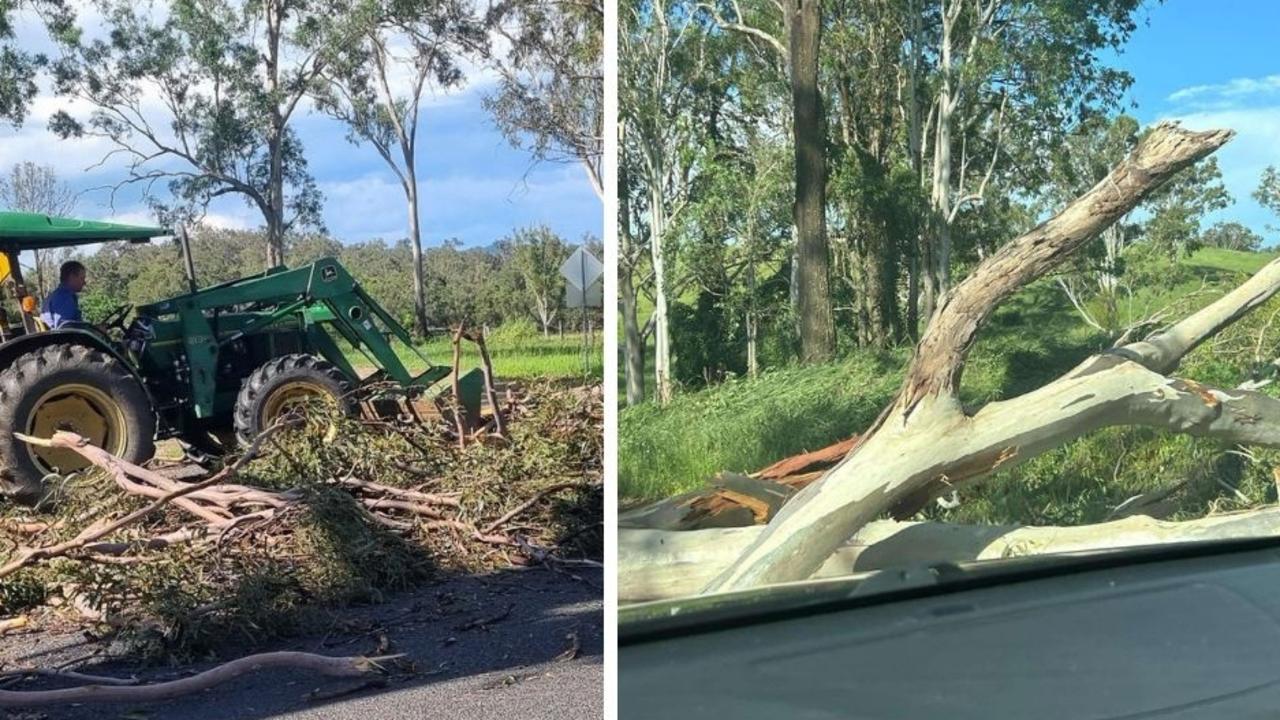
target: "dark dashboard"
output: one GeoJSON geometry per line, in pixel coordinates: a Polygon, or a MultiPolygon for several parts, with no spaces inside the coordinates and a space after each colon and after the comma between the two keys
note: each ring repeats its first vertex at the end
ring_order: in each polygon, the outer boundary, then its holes
{"type": "Polygon", "coordinates": [[[1136,554],[1132,563],[1120,555],[997,578],[982,577],[872,596],[855,590],[827,590],[821,602],[800,603],[794,610],[773,610],[757,621],[743,614],[709,613],[706,623],[687,618],[624,624],[620,631],[619,718],[747,720],[768,718],[949,719],[1034,718],[1046,720],[1096,718],[1280,718],[1280,542],[1253,542],[1136,554]]]}

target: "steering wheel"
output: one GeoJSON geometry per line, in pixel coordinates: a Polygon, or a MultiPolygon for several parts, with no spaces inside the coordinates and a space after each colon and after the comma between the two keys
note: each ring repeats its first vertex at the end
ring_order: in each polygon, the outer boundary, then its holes
{"type": "Polygon", "coordinates": [[[123,321],[134,307],[130,304],[123,304],[112,310],[100,323],[101,327],[108,329],[117,328],[123,333],[127,331],[127,328],[123,321]]]}

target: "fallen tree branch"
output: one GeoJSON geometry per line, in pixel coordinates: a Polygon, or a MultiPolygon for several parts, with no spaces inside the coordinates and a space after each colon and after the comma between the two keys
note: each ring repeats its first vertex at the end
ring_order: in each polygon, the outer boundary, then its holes
{"type": "Polygon", "coordinates": [[[980,328],[1002,301],[1055,267],[1138,204],[1175,174],[1214,151],[1232,137],[1232,131],[1190,132],[1171,123],[1160,123],[1100,182],[1047,221],[1010,242],[977,266],[937,307],[909,365],[898,394],[840,463],[791,498],[740,556],[704,589],[710,592],[809,578],[844,541],[887,511],[901,518],[957,484],[974,481],[1098,428],[1134,422],[1184,432],[1244,442],[1269,442],[1280,434],[1251,426],[1251,418],[1280,416],[1280,402],[1259,395],[1239,396],[1164,377],[1157,371],[1268,297],[1280,283],[1280,271],[1268,265],[1248,287],[1193,315],[1153,351],[1129,348],[1093,356],[1063,377],[1036,391],[969,413],[957,395],[965,363],[980,328]]]}
{"type": "Polygon", "coordinates": [[[480,532],[485,535],[491,533],[512,519],[535,505],[548,495],[571,488],[584,488],[588,486],[580,482],[568,482],[551,485],[545,488],[526,501],[483,528],[480,532]]]}
{"type": "Polygon", "coordinates": [[[339,483],[346,486],[382,494],[395,496],[422,504],[447,506],[456,508],[461,506],[459,498],[455,496],[425,493],[413,490],[394,487],[374,482],[361,480],[349,476],[338,479],[339,483]]]}
{"type": "Polygon", "coordinates": [[[303,652],[281,651],[248,656],[218,666],[193,676],[172,681],[147,685],[109,685],[100,683],[64,689],[29,691],[0,690],[0,708],[37,707],[78,703],[146,703],[162,701],[206,690],[246,674],[274,668],[288,668],[304,670],[331,677],[359,677],[381,671],[380,663],[404,656],[398,655],[371,658],[359,657],[332,657],[303,652]]]}
{"type": "MultiPolygon", "coordinates": [[[[1269,508],[1176,522],[1162,521],[1138,515],[1104,523],[1070,527],[990,525],[963,525],[935,522],[903,522],[884,520],[868,523],[851,539],[837,548],[809,578],[829,578],[905,565],[972,561],[1207,540],[1273,537],[1280,534],[1280,508],[1269,508]]],[[[765,531],[763,525],[690,531],[620,529],[618,533],[618,601],[630,603],[695,595],[765,531]]]]}

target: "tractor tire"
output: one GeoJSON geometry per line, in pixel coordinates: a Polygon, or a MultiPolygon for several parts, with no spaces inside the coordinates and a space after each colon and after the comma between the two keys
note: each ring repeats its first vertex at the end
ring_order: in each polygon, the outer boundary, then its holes
{"type": "Polygon", "coordinates": [[[44,481],[52,474],[66,475],[88,467],[90,463],[72,450],[32,447],[14,437],[15,432],[46,438],[58,430],[74,431],[115,456],[138,465],[150,459],[155,453],[156,416],[143,387],[120,361],[101,350],[77,344],[58,344],[39,348],[19,357],[0,373],[0,492],[21,505],[36,506],[43,501],[49,490],[44,481]]]}
{"type": "Polygon", "coordinates": [[[356,404],[352,395],[353,385],[343,372],[330,363],[313,355],[291,354],[274,359],[255,370],[243,383],[235,405],[234,422],[237,440],[243,447],[247,447],[286,410],[291,402],[320,398],[332,402],[342,415],[354,414],[356,404]]]}

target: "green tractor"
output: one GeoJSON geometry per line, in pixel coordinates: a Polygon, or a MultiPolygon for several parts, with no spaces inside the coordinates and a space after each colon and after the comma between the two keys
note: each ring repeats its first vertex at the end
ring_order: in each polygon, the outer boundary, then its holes
{"type": "MultiPolygon", "coordinates": [[[[46,496],[46,479],[82,470],[87,463],[73,451],[29,446],[14,437],[15,432],[46,438],[59,429],[75,432],[114,455],[139,464],[152,457],[158,439],[177,438],[193,449],[210,449],[209,438],[233,434],[246,444],[281,414],[303,402],[326,401],[349,413],[357,411],[356,391],[376,383],[412,394],[427,393],[452,374],[452,368],[432,364],[413,347],[409,333],[369,296],[338,261],[329,257],[294,269],[283,268],[199,289],[186,235],[159,228],[57,218],[37,214],[0,212],[0,289],[9,286],[21,317],[10,317],[0,301],[0,491],[16,502],[34,506],[46,496]],[[74,323],[51,329],[43,326],[35,300],[27,291],[19,263],[20,253],[113,241],[144,242],[173,235],[181,246],[189,292],[142,306],[120,305],[97,325],[74,323]],[[362,379],[340,348],[338,338],[362,352],[377,370],[362,379]],[[423,373],[411,375],[391,345],[392,338],[400,341],[428,365],[423,373]]],[[[483,378],[474,370],[459,378],[457,403],[471,419],[478,417],[483,378]]]]}

